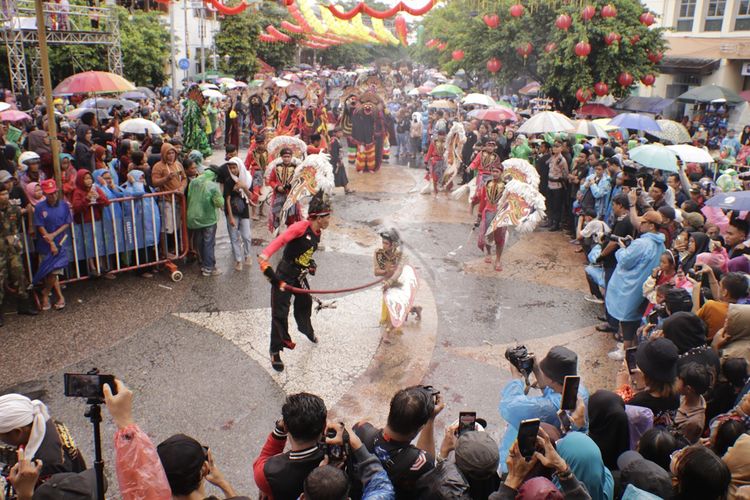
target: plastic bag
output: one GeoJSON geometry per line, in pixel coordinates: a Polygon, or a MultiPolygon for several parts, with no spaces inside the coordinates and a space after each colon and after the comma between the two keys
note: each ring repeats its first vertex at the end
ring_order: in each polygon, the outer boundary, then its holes
{"type": "Polygon", "coordinates": [[[169,484],[155,447],[147,435],[139,429],[137,425],[133,424],[123,429],[118,430],[115,436],[115,451],[116,473],[122,500],[171,500],[172,496],[169,484]]]}

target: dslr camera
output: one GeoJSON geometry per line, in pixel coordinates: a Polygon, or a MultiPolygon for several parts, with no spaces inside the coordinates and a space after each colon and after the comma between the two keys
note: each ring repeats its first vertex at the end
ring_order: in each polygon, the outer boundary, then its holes
{"type": "Polygon", "coordinates": [[[532,372],[534,361],[532,354],[530,354],[525,345],[519,345],[515,347],[508,348],[505,353],[506,358],[524,377],[528,377],[532,372]]]}
{"type": "Polygon", "coordinates": [[[610,241],[618,243],[622,241],[625,246],[628,246],[633,240],[634,239],[630,236],[622,237],[615,235],[610,234],[608,238],[609,240],[610,241]]]}
{"type": "Polygon", "coordinates": [[[431,416],[434,412],[435,406],[437,403],[437,399],[440,392],[434,389],[433,386],[426,385],[417,386],[417,389],[423,392],[426,396],[428,402],[427,409],[427,413],[431,416]]]}

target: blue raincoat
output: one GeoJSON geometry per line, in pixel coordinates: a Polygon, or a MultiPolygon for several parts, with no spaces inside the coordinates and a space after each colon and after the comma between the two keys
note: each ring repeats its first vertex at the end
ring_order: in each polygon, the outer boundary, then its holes
{"type": "Polygon", "coordinates": [[[121,252],[125,250],[125,241],[123,229],[123,220],[121,202],[114,201],[126,196],[122,188],[117,185],[116,177],[112,176],[116,186],[113,189],[105,185],[101,179],[102,175],[110,171],[107,169],[98,169],[93,172],[94,182],[106,195],[112,202],[109,206],[103,208],[103,214],[102,219],[106,252],[107,255],[114,255],[117,251],[121,252]]]}
{"type": "MultiPolygon", "coordinates": [[[[556,413],[560,409],[562,395],[547,387],[543,390],[541,396],[529,396],[524,394],[524,382],[520,379],[513,379],[503,389],[500,396],[499,411],[502,418],[506,421],[507,425],[499,450],[500,462],[503,471],[507,473],[507,466],[505,462],[508,452],[517,437],[519,424],[523,420],[537,418],[552,425],[559,426],[559,420],[556,413]]],[[[583,399],[585,404],[588,405],[589,394],[582,382],[579,386],[579,394],[583,399]]]]}
{"type": "Polygon", "coordinates": [[[132,170],[128,175],[128,182],[123,185],[125,196],[140,198],[135,200],[122,202],[126,250],[134,250],[136,246],[141,248],[154,246],[158,241],[161,227],[160,212],[153,197],[141,198],[146,192],[143,172],[139,170],[132,170]]]}
{"type": "Polygon", "coordinates": [[[641,318],[640,306],[643,301],[642,286],[649,276],[653,269],[659,265],[661,256],[665,249],[665,236],[660,233],[645,233],[625,248],[620,248],[616,253],[617,266],[608,284],[606,296],[606,309],[611,316],[620,321],[635,321],[641,318]]]}

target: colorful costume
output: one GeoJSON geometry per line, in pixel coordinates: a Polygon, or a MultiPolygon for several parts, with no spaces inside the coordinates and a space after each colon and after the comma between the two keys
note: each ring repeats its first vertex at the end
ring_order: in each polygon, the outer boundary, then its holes
{"type": "Polygon", "coordinates": [[[203,124],[204,116],[202,111],[203,101],[203,97],[198,86],[192,87],[188,94],[188,98],[184,103],[184,109],[182,118],[183,126],[183,139],[184,149],[188,151],[197,150],[206,157],[211,155],[212,149],[205,131],[205,125],[203,124]]]}
{"type": "Polygon", "coordinates": [[[344,101],[343,110],[339,119],[338,124],[342,131],[347,141],[348,153],[348,164],[354,165],[356,154],[356,144],[352,141],[353,121],[354,112],[357,106],[358,98],[358,94],[356,89],[352,87],[348,87],[343,90],[342,97],[344,101]]]}
{"type": "Polygon", "coordinates": [[[492,239],[488,242],[485,238],[490,235],[486,233],[489,225],[497,214],[498,206],[505,188],[505,183],[502,181],[491,180],[484,185],[480,187],[477,193],[477,197],[479,202],[480,223],[478,241],[478,246],[482,251],[489,250],[493,243],[499,248],[504,248],[507,230],[505,227],[499,227],[492,232],[492,239]]]}
{"type": "Polygon", "coordinates": [[[445,135],[439,135],[430,142],[424,161],[428,168],[428,172],[425,179],[432,182],[435,194],[439,189],[439,184],[442,179],[446,169],[446,166],[444,157],[446,144],[445,135]]]}
{"type": "Polygon", "coordinates": [[[359,99],[359,103],[354,113],[352,121],[352,134],[351,141],[357,146],[357,152],[355,165],[358,172],[373,172],[379,170],[382,160],[382,141],[385,133],[382,115],[378,108],[380,101],[375,93],[365,92],[359,99]],[[377,147],[379,142],[380,149],[379,153],[377,147]]]}
{"type": "Polygon", "coordinates": [[[263,132],[266,126],[267,118],[268,113],[266,107],[263,103],[260,95],[256,94],[250,97],[249,104],[249,127],[253,136],[263,132]]]}
{"type": "Polygon", "coordinates": [[[374,257],[375,275],[387,277],[384,282],[380,324],[387,325],[388,330],[401,328],[410,313],[416,313],[418,320],[421,316],[421,307],[413,306],[418,286],[418,280],[414,268],[405,263],[405,258],[399,246],[401,242],[398,234],[393,228],[380,234],[382,238],[391,243],[391,247],[387,249],[383,248],[376,250],[374,257]]]}

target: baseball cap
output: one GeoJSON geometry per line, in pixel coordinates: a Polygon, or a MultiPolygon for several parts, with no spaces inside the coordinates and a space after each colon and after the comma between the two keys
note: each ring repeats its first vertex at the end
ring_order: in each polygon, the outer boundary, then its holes
{"type": "Polygon", "coordinates": [[[485,432],[471,431],[463,434],[458,440],[455,451],[455,460],[456,464],[461,471],[471,477],[479,479],[490,477],[494,473],[496,473],[499,461],[498,444],[485,432]]]}
{"type": "Polygon", "coordinates": [[[56,192],[57,191],[57,187],[56,183],[54,179],[49,179],[41,181],[40,185],[44,194],[51,194],[56,192]]]}
{"type": "Polygon", "coordinates": [[[0,183],[4,183],[12,179],[12,175],[8,171],[4,170],[0,170],[0,183]]]}
{"type": "Polygon", "coordinates": [[[661,215],[659,211],[654,210],[650,210],[644,214],[642,218],[644,221],[652,223],[658,225],[662,224],[663,220],[661,215]]]}
{"type": "MultiPolygon", "coordinates": [[[[96,474],[94,469],[88,469],[80,473],[62,473],[54,474],[34,491],[33,500],[94,500],[97,498],[96,489],[96,474]]],[[[104,491],[107,491],[106,476],[104,479],[104,491]]]]}

